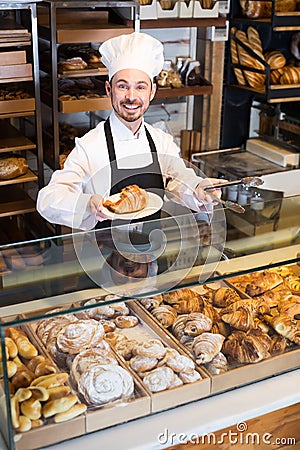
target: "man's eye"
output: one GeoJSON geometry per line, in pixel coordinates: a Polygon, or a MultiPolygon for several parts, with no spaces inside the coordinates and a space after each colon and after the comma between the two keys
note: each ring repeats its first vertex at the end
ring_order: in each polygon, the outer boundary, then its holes
{"type": "Polygon", "coordinates": [[[128,89],[127,88],[127,86],[125,85],[118,85],[118,88],[122,90],[128,89]]]}

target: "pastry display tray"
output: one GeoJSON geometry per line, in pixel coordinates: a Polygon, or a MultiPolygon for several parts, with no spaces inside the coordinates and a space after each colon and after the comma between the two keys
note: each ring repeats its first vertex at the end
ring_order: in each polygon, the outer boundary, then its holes
{"type": "MultiPolygon", "coordinates": [[[[300,367],[300,347],[295,345],[290,350],[253,364],[244,364],[230,363],[228,371],[215,375],[210,374],[203,365],[198,366],[210,377],[211,382],[210,393],[215,394],[251,383],[269,377],[300,367]]],[[[163,331],[168,335],[169,339],[174,341],[179,348],[192,358],[194,358],[193,354],[183,345],[177,339],[167,328],[163,331]]],[[[224,280],[211,283],[207,283],[207,287],[229,287],[236,288],[227,280],[224,280]]],[[[155,323],[157,327],[162,327],[159,323],[147,309],[139,302],[136,308],[141,310],[155,323]]],[[[190,288],[201,294],[204,286],[194,287],[190,288]]],[[[244,293],[237,290],[242,298],[250,298],[244,293]]]]}
{"type": "MultiPolygon", "coordinates": [[[[149,395],[151,396],[151,411],[152,413],[161,411],[206,397],[210,394],[210,381],[205,371],[203,371],[199,368],[195,367],[201,376],[200,380],[192,383],[186,384],[167,390],[154,393],[149,391],[149,395]]],[[[139,323],[136,327],[124,329],[123,332],[125,336],[141,341],[144,339],[158,339],[168,348],[172,348],[176,350],[181,354],[186,354],[182,350],[164,331],[164,330],[153,321],[149,317],[143,310],[140,310],[135,301],[128,301],[127,304],[131,311],[130,315],[136,315],[139,319],[139,323]]]]}
{"type": "MultiPolygon", "coordinates": [[[[84,434],[99,430],[150,414],[151,408],[150,398],[147,392],[143,387],[138,378],[133,376],[134,384],[134,398],[127,401],[118,402],[118,401],[96,408],[89,408],[85,414],[84,434]]],[[[37,322],[32,322],[27,325],[30,330],[31,336],[33,336],[45,353],[48,353],[43,344],[37,336],[35,332],[37,322]]],[[[124,362],[116,355],[119,365],[127,370],[128,370],[124,362]]],[[[45,314],[51,312],[53,308],[45,310],[45,314]]],[[[72,388],[74,393],[78,394],[76,390],[72,388]]],[[[30,314],[23,317],[29,318],[30,314]]],[[[62,315],[64,309],[62,307],[62,315]]],[[[64,423],[68,426],[68,422],[64,423]]]]}

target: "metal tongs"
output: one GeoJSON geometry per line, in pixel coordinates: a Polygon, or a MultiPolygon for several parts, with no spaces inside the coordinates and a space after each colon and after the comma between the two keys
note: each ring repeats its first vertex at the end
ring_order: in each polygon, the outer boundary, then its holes
{"type": "Polygon", "coordinates": [[[227,181],[223,183],[219,184],[212,184],[204,188],[205,192],[207,190],[214,190],[212,189],[227,187],[227,186],[242,185],[246,187],[256,187],[260,186],[265,182],[259,177],[251,176],[253,177],[245,177],[239,180],[227,181]]]}
{"type": "MultiPolygon", "coordinates": [[[[236,185],[243,185],[249,187],[256,187],[261,185],[265,182],[261,178],[257,177],[245,177],[241,179],[233,181],[229,181],[219,184],[213,185],[213,184],[204,188],[204,191],[213,190],[219,188],[236,185]]],[[[245,212],[245,208],[239,204],[235,202],[228,200],[222,200],[217,197],[213,196],[214,200],[223,205],[228,209],[240,214],[245,212]]]]}

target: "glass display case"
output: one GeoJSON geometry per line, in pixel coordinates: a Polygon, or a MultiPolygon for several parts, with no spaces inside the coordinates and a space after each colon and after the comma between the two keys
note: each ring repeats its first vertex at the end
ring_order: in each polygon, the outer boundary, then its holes
{"type": "Polygon", "coordinates": [[[265,198],[263,208],[254,208],[250,201],[243,205],[246,213],[238,214],[217,205],[213,212],[192,214],[177,207],[175,211],[165,207],[162,219],[131,224],[118,223],[110,228],[80,232],[0,247],[1,267],[1,432],[9,449],[39,448],[157,413],[201,399],[213,400],[213,395],[300,368],[300,226],[300,196],[265,198]],[[245,223],[260,224],[255,236],[239,225],[233,230],[233,224],[242,218],[245,223]],[[275,227],[261,227],[262,223],[273,219],[268,213],[275,210],[277,215],[275,227]]]}

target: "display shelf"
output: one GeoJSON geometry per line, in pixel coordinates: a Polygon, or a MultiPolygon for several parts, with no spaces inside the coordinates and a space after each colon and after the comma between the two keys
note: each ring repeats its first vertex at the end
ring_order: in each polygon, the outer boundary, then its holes
{"type": "Polygon", "coordinates": [[[212,26],[221,27],[226,27],[226,18],[222,17],[216,18],[177,18],[167,19],[169,18],[163,19],[163,18],[152,20],[148,19],[144,20],[141,20],[140,25],[141,29],[166,28],[170,28],[193,27],[208,27],[212,26]]]}
{"type": "Polygon", "coordinates": [[[238,17],[233,18],[232,23],[236,24],[245,25],[249,25],[256,26],[260,24],[266,24],[272,27],[273,31],[277,32],[292,31],[300,31],[300,11],[290,12],[291,13],[283,12],[277,12],[270,18],[249,19],[245,18],[236,18],[238,17]]]}
{"type": "Polygon", "coordinates": [[[15,215],[23,214],[35,211],[35,201],[22,189],[18,187],[14,186],[13,190],[6,186],[1,186],[1,197],[2,201],[0,204],[0,217],[14,216],[15,215]]]}
{"type": "Polygon", "coordinates": [[[278,103],[296,101],[300,101],[300,84],[290,85],[273,85],[265,86],[260,89],[251,88],[250,86],[243,86],[235,84],[229,84],[227,88],[233,89],[237,89],[241,91],[246,91],[252,93],[255,100],[267,103],[278,103]]]}
{"type": "Polygon", "coordinates": [[[194,95],[192,96],[201,95],[208,95],[212,94],[213,90],[213,86],[208,82],[202,86],[185,86],[181,88],[158,88],[155,95],[155,98],[172,98],[176,97],[189,96],[194,95]]]}
{"type": "Polygon", "coordinates": [[[36,174],[35,174],[29,169],[27,173],[21,176],[8,180],[1,180],[0,183],[0,187],[2,186],[29,182],[33,182],[37,181],[38,178],[36,174]]]}
{"type": "Polygon", "coordinates": [[[0,144],[0,153],[16,151],[36,149],[36,144],[34,143],[8,122],[0,121],[0,133],[1,137],[0,144]]]}

